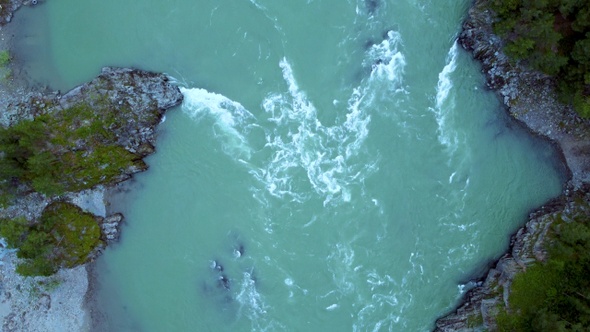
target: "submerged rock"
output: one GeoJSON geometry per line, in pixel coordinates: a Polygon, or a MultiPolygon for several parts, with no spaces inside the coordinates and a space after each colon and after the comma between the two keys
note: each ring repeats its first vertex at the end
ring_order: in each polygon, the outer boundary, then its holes
{"type": "Polygon", "coordinates": [[[118,240],[120,236],[120,226],[123,221],[124,217],[121,213],[116,213],[101,220],[100,225],[102,233],[107,243],[114,242],[118,240]]]}
{"type": "Polygon", "coordinates": [[[227,276],[228,275],[222,274],[218,277],[218,287],[219,287],[228,291],[230,290],[230,282],[227,276]]]}

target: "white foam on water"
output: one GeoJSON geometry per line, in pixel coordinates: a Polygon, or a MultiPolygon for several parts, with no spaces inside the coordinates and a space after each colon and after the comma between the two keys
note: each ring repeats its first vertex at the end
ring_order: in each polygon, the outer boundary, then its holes
{"type": "Polygon", "coordinates": [[[268,121],[274,126],[267,134],[265,148],[271,151],[271,156],[265,166],[251,173],[265,185],[268,192],[273,196],[301,202],[309,198],[309,189],[324,198],[324,205],[351,201],[351,185],[360,183],[374,165],[357,164],[352,159],[357,156],[369,131],[370,116],[362,108],[363,96],[360,90],[355,90],[347,105],[346,119],[341,123],[330,127],[324,126],[318,118],[318,110],[299,87],[290,64],[284,57],[279,64],[289,92],[270,94],[262,103],[262,107],[269,117],[268,121]],[[303,184],[297,174],[303,175],[308,179],[303,184]]]}
{"type": "MultiPolygon", "coordinates": [[[[240,104],[224,96],[201,89],[182,89],[185,99],[182,110],[196,120],[210,119],[214,121],[214,132],[222,145],[224,152],[233,157],[251,173],[262,185],[252,189],[254,197],[266,207],[271,207],[273,197],[287,201],[304,202],[311,198],[320,198],[325,205],[335,206],[352,201],[355,194],[365,196],[364,183],[366,178],[378,169],[379,154],[368,155],[365,149],[365,141],[368,136],[377,93],[384,85],[387,94],[403,91],[403,70],[406,61],[398,48],[402,40],[397,32],[389,32],[386,40],[370,49],[367,57],[381,60],[372,67],[371,75],[352,91],[346,103],[334,103],[334,107],[343,111],[332,126],[323,125],[318,115],[322,110],[315,107],[295,78],[294,68],[285,57],[279,63],[286,86],[284,90],[270,94],[260,104],[268,118],[264,120],[258,114],[258,120],[240,104]],[[264,131],[265,143],[262,151],[253,152],[249,144],[249,129],[256,125],[264,131]]],[[[407,302],[407,296],[393,293],[402,286],[388,275],[371,274],[355,260],[355,248],[353,239],[344,243],[333,244],[327,258],[327,265],[332,276],[333,296],[319,307],[331,312],[340,309],[341,297],[358,297],[357,307],[359,319],[355,324],[355,330],[370,330],[392,324],[399,320],[401,302],[407,302]],[[379,318],[380,307],[392,307],[393,314],[379,318]],[[367,294],[356,289],[356,285],[362,285],[365,281],[372,291],[367,294]]],[[[272,308],[268,307],[250,275],[246,273],[238,284],[236,299],[239,304],[239,315],[250,320],[253,330],[264,330],[279,323],[272,319],[272,308]]],[[[307,290],[300,288],[286,272],[283,282],[290,300],[294,301],[298,293],[306,294],[307,290]]],[[[381,202],[374,198],[366,196],[366,204],[380,209],[381,202]]],[[[273,232],[273,223],[265,220],[265,229],[269,234],[273,232]]],[[[303,227],[313,226],[316,220],[314,215],[303,227]]]]}
{"type": "MultiPolygon", "coordinates": [[[[284,35],[283,29],[282,28],[279,24],[279,20],[276,16],[272,15],[270,11],[263,5],[261,5],[258,1],[254,0],[250,0],[248,1],[264,14],[264,16],[272,22],[276,31],[282,35],[284,35]]],[[[270,56],[270,52],[267,57],[270,56]]]]}
{"type": "Polygon", "coordinates": [[[308,222],[302,226],[302,228],[306,228],[310,226],[316,221],[317,221],[317,216],[314,215],[309,222],[308,222]]]}
{"type": "MultiPolygon", "coordinates": [[[[450,176],[448,182],[444,184],[446,188],[446,193],[436,194],[436,197],[442,200],[447,207],[444,214],[440,215],[438,222],[439,224],[447,227],[445,231],[452,232],[465,232],[474,233],[474,227],[479,223],[473,220],[473,216],[465,216],[464,211],[468,203],[467,201],[470,196],[470,180],[469,175],[465,174],[469,172],[469,170],[462,169],[462,164],[464,160],[461,160],[459,167],[454,170],[450,176]]],[[[467,159],[468,155],[463,155],[462,158],[467,159]]]]}
{"type": "Polygon", "coordinates": [[[368,56],[365,65],[371,65],[371,71],[370,80],[382,80],[384,79],[392,83],[389,89],[398,92],[404,91],[403,82],[403,75],[406,64],[405,56],[403,54],[400,50],[402,43],[401,33],[393,30],[387,31],[387,38],[383,40],[380,44],[376,44],[371,46],[368,51],[368,56]]]}
{"type": "Polygon", "coordinates": [[[377,170],[377,158],[373,157],[373,162],[358,163],[353,160],[358,155],[369,132],[371,117],[366,110],[374,101],[368,96],[374,89],[371,82],[384,79],[393,83],[394,90],[401,89],[403,67],[405,63],[404,56],[396,49],[401,40],[399,33],[390,31],[387,39],[378,45],[374,45],[369,52],[370,57],[379,58],[379,63],[374,66],[370,78],[353,91],[347,103],[344,121],[333,126],[324,126],[318,118],[318,110],[299,87],[290,64],[284,57],[279,64],[289,91],[271,94],[262,101],[262,107],[269,117],[267,128],[261,128],[265,133],[265,148],[272,156],[260,166],[250,162],[253,153],[248,141],[249,130],[256,125],[254,116],[240,104],[222,95],[197,88],[180,88],[184,96],[183,111],[198,121],[208,116],[214,120],[213,133],[221,143],[222,150],[248,167],[251,174],[261,182],[271,196],[298,202],[307,201],[313,192],[323,197],[324,205],[348,202],[352,199],[352,186],[362,184],[366,177],[377,170]],[[298,174],[304,175],[308,180],[303,182],[298,174]]]}
{"type": "Polygon", "coordinates": [[[405,289],[403,283],[397,282],[394,278],[387,274],[380,274],[375,270],[364,271],[366,274],[366,282],[370,289],[369,296],[359,296],[357,302],[360,308],[356,314],[357,318],[353,325],[353,331],[379,331],[383,329],[391,331],[394,327],[399,329],[398,325],[403,311],[412,301],[411,296],[405,289]],[[384,311],[387,313],[384,318],[384,311]]]}
{"type": "Polygon", "coordinates": [[[239,287],[239,291],[235,298],[239,305],[238,318],[245,315],[252,324],[252,330],[260,331],[271,330],[278,328],[280,324],[268,317],[268,310],[270,309],[264,300],[263,296],[258,291],[256,287],[256,283],[249,272],[244,272],[239,287]]]}
{"type": "Polygon", "coordinates": [[[265,11],[267,10],[264,6],[260,5],[257,1],[253,0],[249,0],[249,2],[253,4],[254,6],[260,10],[265,11]]]}
{"type": "Polygon", "coordinates": [[[214,134],[222,143],[222,149],[227,155],[250,159],[251,153],[251,149],[244,132],[247,127],[255,122],[255,117],[239,103],[231,100],[223,95],[207,91],[204,89],[179,87],[184,97],[182,107],[183,111],[194,119],[198,121],[205,117],[210,117],[215,120],[213,130],[214,134]]]}
{"type": "Polygon", "coordinates": [[[328,310],[326,311],[332,311],[338,308],[339,306],[339,305],[335,303],[333,304],[332,304],[324,309],[328,310]]]}
{"type": "Polygon", "coordinates": [[[459,139],[457,132],[453,129],[452,116],[451,112],[455,109],[455,100],[453,96],[449,97],[450,93],[454,87],[452,79],[452,75],[456,68],[458,51],[458,44],[456,41],[450,49],[447,55],[446,64],[438,76],[439,77],[435,102],[435,105],[433,109],[438,126],[438,140],[443,145],[452,153],[456,151],[459,139]]]}
{"type": "Polygon", "coordinates": [[[351,273],[354,269],[355,252],[350,244],[341,243],[337,243],[334,247],[331,253],[327,256],[326,260],[329,269],[332,274],[332,280],[337,289],[340,294],[352,294],[355,289],[355,281],[357,273],[351,273]]]}
{"type": "Polygon", "coordinates": [[[405,85],[405,69],[407,64],[402,37],[398,31],[390,30],[385,34],[384,39],[380,43],[371,45],[366,51],[364,57],[363,66],[371,70],[369,76],[361,81],[360,86],[354,91],[363,99],[359,99],[363,108],[371,107],[372,112],[384,117],[391,118],[392,123],[399,128],[398,135],[406,135],[408,131],[408,120],[415,116],[407,108],[409,93],[405,85]]]}
{"type": "Polygon", "coordinates": [[[437,87],[436,104],[436,108],[441,108],[448,97],[449,92],[452,88],[453,84],[449,75],[454,72],[456,68],[456,59],[458,52],[458,45],[456,41],[452,46],[448,53],[447,58],[447,63],[443,69],[439,74],[439,79],[437,87]]]}
{"type": "Polygon", "coordinates": [[[354,316],[353,331],[404,331],[406,326],[405,311],[414,306],[414,297],[412,293],[417,284],[421,284],[426,276],[424,272],[424,254],[418,251],[409,253],[409,262],[411,267],[401,274],[398,274],[402,271],[388,270],[384,271],[375,267],[354,269],[357,276],[355,293],[354,316]]]}

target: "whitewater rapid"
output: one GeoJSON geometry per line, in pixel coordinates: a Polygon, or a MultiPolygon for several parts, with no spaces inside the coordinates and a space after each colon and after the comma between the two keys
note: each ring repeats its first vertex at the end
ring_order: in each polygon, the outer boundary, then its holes
{"type": "Polygon", "coordinates": [[[162,331],[271,331],[282,330],[389,331],[430,329],[435,318],[449,310],[484,264],[503,252],[510,234],[530,209],[560,191],[560,178],[544,147],[506,124],[496,98],[484,89],[479,66],[454,41],[470,2],[319,0],[284,2],[261,0],[222,2],[191,0],[124,2],[113,0],[77,3],[73,0],[59,0],[36,6],[32,17],[22,12],[23,54],[36,59],[27,70],[44,69],[37,77],[59,78],[63,91],[95,74],[102,65],[131,65],[176,76],[185,97],[182,108],[168,112],[158,131],[157,153],[147,160],[150,169],[128,184],[133,190],[120,193],[111,209],[121,208],[127,219],[121,242],[106,252],[98,268],[105,314],[113,330],[162,331]],[[27,42],[44,41],[33,48],[27,42]]]}

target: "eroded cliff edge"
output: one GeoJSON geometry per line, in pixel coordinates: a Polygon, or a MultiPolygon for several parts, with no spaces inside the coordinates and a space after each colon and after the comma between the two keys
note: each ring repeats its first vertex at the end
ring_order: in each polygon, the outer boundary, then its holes
{"type": "Polygon", "coordinates": [[[511,283],[516,274],[526,269],[526,266],[546,258],[546,252],[544,248],[547,233],[557,216],[566,221],[578,214],[590,214],[587,207],[590,201],[590,121],[579,118],[572,108],[558,102],[555,91],[555,82],[549,77],[541,73],[533,71],[519,64],[511,64],[502,50],[502,40],[492,32],[493,13],[487,9],[489,0],[476,0],[470,9],[459,37],[459,43],[481,63],[487,86],[496,92],[510,115],[529,129],[532,134],[544,137],[555,143],[561,152],[568,169],[568,180],[561,196],[549,202],[530,214],[525,226],[520,229],[511,237],[510,248],[498,261],[478,287],[467,292],[458,308],[453,312],[437,320],[435,331],[456,331],[495,330],[495,315],[500,307],[508,307],[508,299],[511,283]]]}

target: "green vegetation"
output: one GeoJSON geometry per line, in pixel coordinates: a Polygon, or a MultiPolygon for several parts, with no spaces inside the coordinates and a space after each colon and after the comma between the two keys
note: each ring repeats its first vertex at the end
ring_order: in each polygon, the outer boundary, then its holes
{"type": "Polygon", "coordinates": [[[116,144],[115,137],[112,130],[117,126],[114,112],[97,112],[86,104],[81,104],[57,113],[40,115],[33,120],[22,121],[9,128],[0,129],[0,149],[3,153],[0,163],[0,179],[4,180],[0,189],[6,194],[14,193],[20,183],[31,186],[34,190],[47,195],[58,195],[68,191],[76,191],[94,187],[100,183],[110,183],[130,167],[144,165],[139,157],[116,144]]]}
{"type": "Polygon", "coordinates": [[[560,95],[564,102],[572,103],[576,111],[583,117],[590,117],[590,1],[584,0],[491,0],[491,6],[498,16],[498,20],[494,25],[495,32],[506,39],[505,52],[514,59],[526,61],[530,66],[556,78],[560,95]]]}
{"type": "Polygon", "coordinates": [[[5,51],[0,51],[0,67],[4,67],[8,65],[11,59],[10,54],[8,50],[3,50],[5,51]]]}
{"type": "Polygon", "coordinates": [[[12,74],[12,72],[8,65],[12,59],[10,54],[8,50],[3,50],[5,51],[0,51],[0,78],[3,80],[7,80],[12,74]]]}
{"type": "Polygon", "coordinates": [[[89,255],[100,242],[100,230],[94,216],[69,203],[57,202],[48,206],[44,211],[39,221],[32,223],[27,222],[24,218],[8,219],[0,219],[0,236],[5,238],[9,247],[19,249],[16,255],[24,261],[17,266],[17,272],[25,276],[33,276],[40,275],[47,276],[56,272],[59,268],[66,267],[70,268],[85,262],[89,255]]]}
{"type": "MultiPolygon", "coordinates": [[[[130,121],[136,121],[137,116],[123,106],[114,107],[105,97],[89,97],[88,104],[82,103],[66,109],[47,112],[55,106],[31,101],[40,106],[39,113],[33,120],[24,120],[7,128],[0,128],[0,204],[8,205],[16,196],[36,191],[59,200],[59,195],[69,192],[78,191],[94,187],[99,184],[108,184],[123,179],[130,170],[146,167],[141,157],[128,151],[118,143],[118,133],[126,130],[123,126],[130,121]]],[[[100,243],[100,228],[94,216],[69,203],[53,202],[45,208],[40,218],[31,221],[23,218],[0,219],[0,236],[5,238],[9,246],[18,249],[17,256],[23,260],[17,267],[17,272],[25,276],[50,275],[63,267],[72,267],[86,262],[90,254],[100,243]]]]}
{"type": "Polygon", "coordinates": [[[512,284],[509,298],[510,310],[501,312],[497,319],[499,331],[590,331],[590,263],[590,217],[586,214],[580,214],[572,221],[567,223],[559,220],[554,224],[552,229],[555,239],[549,251],[550,256],[547,262],[543,264],[539,263],[530,267],[516,277],[512,284]]]}
{"type": "Polygon", "coordinates": [[[38,281],[38,284],[43,292],[51,292],[56,289],[60,286],[62,285],[62,280],[57,278],[55,275],[54,277],[45,279],[45,280],[38,281]]]}
{"type": "Polygon", "coordinates": [[[484,323],[483,317],[480,312],[476,313],[467,317],[467,327],[471,329],[474,329],[482,327],[484,323]]]}

